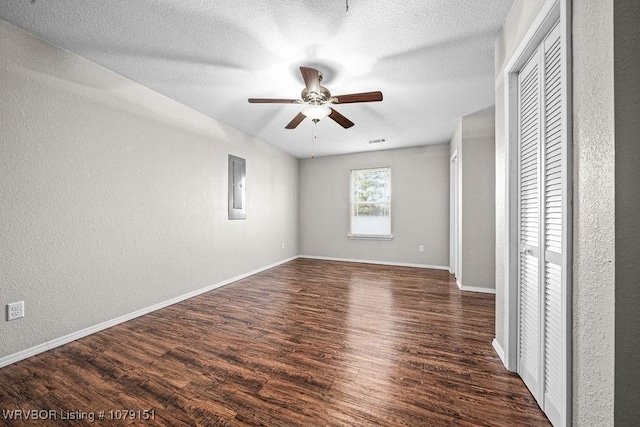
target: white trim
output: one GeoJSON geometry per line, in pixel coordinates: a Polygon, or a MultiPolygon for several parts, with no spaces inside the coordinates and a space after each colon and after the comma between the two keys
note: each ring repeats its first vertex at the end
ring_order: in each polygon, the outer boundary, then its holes
{"type": "Polygon", "coordinates": [[[563,302],[564,315],[562,328],[565,333],[565,341],[563,345],[565,349],[565,376],[563,380],[563,388],[561,420],[565,426],[571,426],[573,422],[573,290],[573,163],[573,111],[572,46],[572,0],[562,0],[560,14],[560,30],[564,32],[561,37],[563,45],[562,49],[566,88],[563,92],[563,103],[566,109],[564,113],[567,122],[564,130],[566,141],[566,161],[563,165],[567,168],[563,172],[565,178],[563,193],[566,198],[566,202],[563,208],[563,216],[565,232],[563,244],[564,256],[562,267],[563,274],[562,287],[565,298],[563,302]]]}
{"type": "Polygon", "coordinates": [[[116,318],[49,341],[7,356],[0,358],[0,368],[4,367],[19,361],[35,355],[106,329],[119,324],[150,313],[194,297],[204,293],[264,271],[299,258],[299,256],[294,256],[240,275],[216,283],[205,287],[170,299],[116,318]]]}
{"type": "Polygon", "coordinates": [[[472,292],[491,294],[496,294],[496,290],[493,288],[480,287],[468,286],[463,285],[457,280],[456,279],[456,283],[458,287],[461,291],[472,292]]]}
{"type": "Polygon", "coordinates": [[[353,259],[346,258],[328,257],[322,256],[304,255],[300,255],[299,258],[312,259],[343,262],[360,263],[370,264],[385,265],[396,266],[409,267],[429,269],[447,270],[448,272],[449,266],[444,266],[421,264],[412,263],[390,262],[373,260],[353,259]]]}
{"type": "Polygon", "coordinates": [[[360,235],[356,234],[352,235],[350,233],[347,237],[352,240],[393,240],[393,235],[360,235]]]}
{"type": "Polygon", "coordinates": [[[560,17],[560,4],[561,0],[547,0],[525,35],[507,63],[505,67],[505,75],[519,71],[551,30],[560,17]]]}
{"type": "Polygon", "coordinates": [[[495,351],[505,367],[506,367],[504,350],[502,348],[496,339],[494,338],[492,342],[492,345],[495,351]]]}
{"type": "Polygon", "coordinates": [[[504,300],[503,338],[505,365],[508,370],[514,373],[517,369],[517,313],[518,309],[517,288],[512,293],[511,284],[518,281],[518,269],[517,260],[511,256],[511,248],[519,248],[517,224],[518,219],[517,194],[518,170],[515,158],[517,153],[511,153],[516,150],[512,145],[512,141],[517,141],[517,73],[507,73],[507,69],[505,69],[504,83],[505,87],[505,139],[504,143],[505,157],[505,225],[504,260],[504,282],[503,286],[504,300]]]}
{"type": "Polygon", "coordinates": [[[458,169],[458,149],[456,148],[450,158],[450,244],[449,262],[450,264],[449,273],[459,277],[460,266],[459,268],[459,253],[458,249],[459,245],[459,209],[460,203],[458,195],[460,194],[459,188],[458,169]]]}

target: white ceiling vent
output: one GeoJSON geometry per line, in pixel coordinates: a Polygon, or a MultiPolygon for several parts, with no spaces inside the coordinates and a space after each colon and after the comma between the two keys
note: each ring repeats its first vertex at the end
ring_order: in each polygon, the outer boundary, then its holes
{"type": "Polygon", "coordinates": [[[385,143],[386,142],[386,138],[380,138],[378,139],[374,139],[367,141],[370,143],[368,144],[372,144],[385,143]]]}

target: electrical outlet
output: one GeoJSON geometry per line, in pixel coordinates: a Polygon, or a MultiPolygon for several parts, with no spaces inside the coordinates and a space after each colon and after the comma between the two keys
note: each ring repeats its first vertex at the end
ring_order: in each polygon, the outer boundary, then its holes
{"type": "Polygon", "coordinates": [[[420,253],[424,253],[424,245],[419,245],[419,249],[418,249],[420,253]]]}
{"type": "Polygon", "coordinates": [[[20,302],[11,303],[7,304],[7,321],[9,321],[24,317],[24,301],[18,301],[20,302]]]}
{"type": "Polygon", "coordinates": [[[285,249],[285,243],[282,243],[281,245],[282,249],[285,249]]]}

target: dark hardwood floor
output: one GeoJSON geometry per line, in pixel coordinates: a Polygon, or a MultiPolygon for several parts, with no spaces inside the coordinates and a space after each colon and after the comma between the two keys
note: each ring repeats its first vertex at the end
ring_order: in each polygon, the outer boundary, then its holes
{"type": "MultiPolygon", "coordinates": [[[[397,426],[550,426],[519,378],[506,371],[490,344],[494,335],[494,296],[460,292],[446,271],[299,259],[267,271],[0,369],[0,410],[53,410],[56,419],[37,421],[38,425],[95,425],[132,424],[132,420],[111,420],[129,411],[153,410],[153,419],[141,420],[145,412],[134,413],[138,425],[397,426]],[[96,419],[104,411],[104,420],[96,419]]],[[[33,421],[10,421],[0,412],[0,425],[32,425],[33,421]]]]}

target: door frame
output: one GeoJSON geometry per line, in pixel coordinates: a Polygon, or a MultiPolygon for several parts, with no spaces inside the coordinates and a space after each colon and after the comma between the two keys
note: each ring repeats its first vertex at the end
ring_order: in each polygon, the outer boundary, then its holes
{"type": "Polygon", "coordinates": [[[519,314],[518,263],[519,258],[518,217],[518,74],[558,20],[562,38],[562,52],[566,86],[563,92],[564,109],[563,116],[565,137],[567,142],[566,152],[567,160],[564,173],[563,193],[567,197],[563,212],[565,234],[563,238],[562,291],[565,296],[562,307],[564,311],[562,329],[566,338],[563,342],[565,369],[566,374],[563,380],[563,405],[562,424],[566,426],[571,425],[572,415],[572,240],[572,167],[572,110],[571,89],[572,85],[571,50],[571,0],[547,0],[505,67],[504,76],[505,92],[505,165],[506,169],[505,192],[506,219],[505,223],[504,304],[504,355],[503,362],[508,370],[516,373],[518,369],[519,314]]]}
{"type": "Polygon", "coordinates": [[[450,157],[450,261],[449,272],[457,278],[459,277],[459,247],[460,203],[459,196],[460,192],[459,173],[458,174],[459,165],[458,150],[456,149],[450,157]]]}

